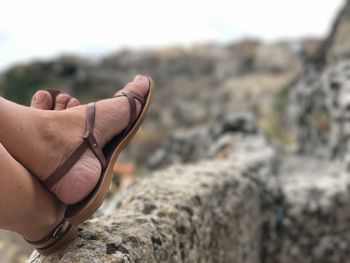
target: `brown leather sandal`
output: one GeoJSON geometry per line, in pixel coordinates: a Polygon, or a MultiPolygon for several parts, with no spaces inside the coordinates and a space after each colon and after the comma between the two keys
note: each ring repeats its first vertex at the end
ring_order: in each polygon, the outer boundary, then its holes
{"type": "Polygon", "coordinates": [[[97,143],[93,133],[95,118],[95,103],[91,103],[87,105],[86,116],[86,133],[82,141],[73,152],[63,165],[56,170],[52,175],[42,183],[49,189],[59,181],[75,164],[87,149],[91,149],[94,154],[100,162],[102,167],[102,173],[98,183],[92,192],[82,201],[77,204],[68,206],[65,215],[64,227],[60,225],[55,228],[55,230],[42,240],[38,241],[27,241],[35,246],[40,253],[45,255],[50,254],[66,246],[69,242],[76,234],[78,225],[90,218],[97,210],[101,205],[108,191],[112,181],[113,169],[114,164],[119,154],[126,146],[138,130],[150,107],[153,95],[154,85],[153,81],[149,77],[149,91],[147,95],[143,97],[131,91],[125,91],[121,94],[114,97],[127,97],[130,107],[130,115],[129,122],[126,129],[114,137],[102,150],[97,143]],[[136,99],[141,103],[142,109],[139,115],[136,114],[136,99]]]}

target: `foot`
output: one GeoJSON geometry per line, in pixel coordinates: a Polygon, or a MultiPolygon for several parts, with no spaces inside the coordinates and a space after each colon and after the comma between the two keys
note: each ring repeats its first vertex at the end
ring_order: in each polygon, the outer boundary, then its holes
{"type": "Polygon", "coordinates": [[[55,106],[53,110],[57,111],[62,110],[80,105],[80,102],[76,99],[65,93],[61,93],[55,98],[55,102],[51,100],[53,99],[48,91],[44,90],[40,90],[36,92],[32,98],[30,107],[43,110],[51,110],[53,107],[54,104],[55,106]]]}
{"type": "MultiPolygon", "coordinates": [[[[42,163],[37,165],[33,164],[29,167],[40,180],[45,180],[66,160],[69,155],[81,141],[85,132],[85,127],[86,105],[74,107],[60,112],[45,111],[45,122],[39,123],[41,136],[42,136],[41,145],[38,149],[42,149],[42,163]]],[[[95,187],[99,179],[101,172],[101,167],[100,163],[91,150],[87,150],[78,161],[63,178],[50,189],[63,202],[67,204],[74,204],[84,199],[95,187]]],[[[127,126],[129,119],[129,103],[126,97],[111,98],[96,102],[96,112],[95,125],[93,133],[98,143],[101,148],[117,134],[123,131],[127,126]]],[[[149,79],[143,76],[137,76],[134,81],[126,85],[123,90],[130,90],[142,96],[146,96],[149,90],[149,79]]],[[[141,109],[141,105],[137,100],[137,114],[139,114],[141,109]]],[[[116,94],[121,94],[121,90],[116,94]]]]}
{"type": "Polygon", "coordinates": [[[40,240],[53,230],[63,218],[66,208],[62,203],[57,200],[54,195],[47,190],[32,174],[15,159],[14,159],[0,142],[0,161],[1,173],[0,180],[2,185],[7,186],[1,188],[0,195],[0,212],[0,228],[5,229],[19,233],[29,240],[40,240]]]}

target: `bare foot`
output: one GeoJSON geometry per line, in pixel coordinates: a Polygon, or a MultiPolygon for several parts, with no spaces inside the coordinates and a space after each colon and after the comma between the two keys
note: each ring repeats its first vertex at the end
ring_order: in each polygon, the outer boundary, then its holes
{"type": "MultiPolygon", "coordinates": [[[[45,111],[45,122],[39,123],[41,136],[40,145],[38,148],[38,153],[41,157],[41,163],[29,163],[29,169],[41,180],[45,180],[68,158],[69,154],[73,152],[84,136],[85,128],[86,106],[84,105],[68,109],[64,111],[45,111]]],[[[95,187],[99,179],[101,172],[101,167],[100,163],[91,150],[87,150],[79,160],[63,178],[50,189],[63,202],[67,204],[73,204],[78,202],[85,198],[95,187]]],[[[96,104],[96,119],[93,133],[98,143],[101,148],[117,134],[123,131],[126,127],[130,117],[129,107],[129,103],[126,97],[119,97],[98,101],[96,104]]],[[[148,78],[141,76],[137,76],[133,81],[125,86],[123,90],[129,90],[137,93],[142,96],[146,96],[149,90],[149,82],[148,78]]],[[[137,114],[139,114],[142,105],[137,101],[137,114]]]]}
{"type": "Polygon", "coordinates": [[[51,110],[53,107],[53,110],[62,110],[80,105],[80,102],[76,99],[65,93],[60,93],[56,98],[54,103],[52,100],[52,98],[49,92],[45,90],[40,90],[36,92],[32,98],[30,107],[43,110],[51,110]],[[55,105],[54,109],[53,105],[55,105]]]}

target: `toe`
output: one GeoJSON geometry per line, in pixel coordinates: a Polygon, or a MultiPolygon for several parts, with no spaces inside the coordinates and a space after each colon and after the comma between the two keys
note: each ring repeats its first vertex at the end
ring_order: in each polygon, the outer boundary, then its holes
{"type": "Polygon", "coordinates": [[[49,92],[42,90],[40,90],[36,92],[32,98],[30,106],[34,108],[45,110],[51,110],[52,108],[52,99],[49,92]]]}
{"type": "Polygon", "coordinates": [[[71,98],[67,105],[67,108],[70,108],[75,107],[80,105],[80,103],[76,98],[72,98],[72,100],[71,98]]]}
{"type": "Polygon", "coordinates": [[[63,94],[59,94],[56,99],[55,106],[54,110],[58,111],[66,109],[68,104],[71,99],[71,98],[68,94],[62,93],[63,94]]]}
{"type": "MultiPolygon", "coordinates": [[[[145,76],[141,75],[137,75],[134,80],[126,85],[123,90],[126,90],[132,91],[142,96],[146,96],[149,90],[150,82],[149,78],[145,76]]],[[[119,94],[123,91],[121,90],[116,93],[119,94]]]]}

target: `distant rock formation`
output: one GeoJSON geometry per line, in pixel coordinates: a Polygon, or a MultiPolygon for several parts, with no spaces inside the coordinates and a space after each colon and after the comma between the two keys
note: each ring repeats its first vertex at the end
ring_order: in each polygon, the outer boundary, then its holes
{"type": "Polygon", "coordinates": [[[294,123],[299,151],[303,153],[312,153],[319,156],[345,159],[349,148],[348,143],[349,131],[348,124],[350,105],[350,91],[349,87],[350,77],[350,1],[346,1],[344,8],[342,9],[333,26],[331,32],[318,56],[314,61],[309,61],[305,64],[303,72],[295,82],[289,91],[289,100],[288,109],[290,116],[294,123]]]}
{"type": "Polygon", "coordinates": [[[321,56],[326,63],[330,64],[342,59],[350,58],[350,34],[349,36],[350,30],[350,1],[346,0],[345,5],[340,11],[332,27],[329,35],[325,42],[325,44],[321,53],[321,56]]]}

